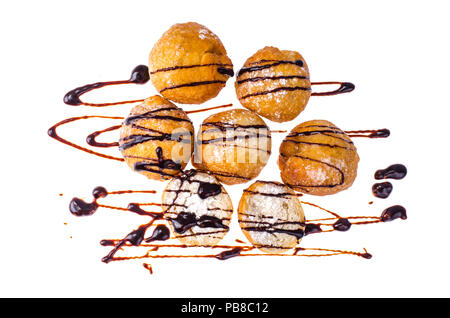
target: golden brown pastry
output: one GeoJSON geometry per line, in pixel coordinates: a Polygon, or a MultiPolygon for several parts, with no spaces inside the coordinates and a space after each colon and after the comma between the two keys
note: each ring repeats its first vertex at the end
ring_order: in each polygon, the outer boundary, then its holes
{"type": "Polygon", "coordinates": [[[277,182],[257,181],[248,187],[244,192],[240,200],[238,208],[238,218],[241,229],[249,241],[256,247],[265,252],[272,253],[280,253],[296,246],[304,235],[305,225],[305,218],[303,210],[295,192],[284,184],[277,182]]]}
{"type": "Polygon", "coordinates": [[[274,47],[265,47],[257,52],[246,61],[243,67],[237,75],[235,86],[238,99],[243,106],[255,112],[264,117],[277,122],[283,122],[292,120],[305,108],[311,94],[311,86],[309,76],[309,71],[306,62],[299,53],[294,51],[280,50],[274,47]]]}
{"type": "Polygon", "coordinates": [[[198,134],[197,146],[195,155],[192,160],[193,165],[200,170],[205,170],[216,176],[220,181],[226,184],[233,184],[244,183],[254,178],[259,174],[266,164],[269,158],[271,150],[271,137],[269,128],[261,118],[256,114],[248,110],[242,109],[234,109],[211,115],[203,121],[198,134]]]}
{"type": "Polygon", "coordinates": [[[303,123],[295,127],[286,137],[281,144],[278,164],[281,171],[281,177],[284,183],[298,191],[309,194],[316,195],[327,195],[337,193],[350,187],[356,178],[359,159],[356,149],[351,139],[344,132],[328,121],[322,120],[311,120],[303,123]]]}
{"type": "Polygon", "coordinates": [[[149,58],[149,65],[150,79],[157,90],[166,98],[179,103],[188,104],[200,104],[216,96],[225,85],[229,77],[234,75],[233,66],[222,43],[218,37],[207,28],[197,23],[189,22],[190,23],[175,24],[158,40],[151,51],[149,58]]]}
{"type": "Polygon", "coordinates": [[[168,220],[173,230],[174,235],[184,244],[190,246],[214,246],[223,238],[228,231],[231,218],[233,212],[232,201],[227,193],[214,176],[201,172],[192,169],[187,171],[171,180],[163,193],[162,200],[164,212],[164,218],[168,220]]]}
{"type": "Polygon", "coordinates": [[[126,163],[134,170],[145,175],[151,179],[162,180],[166,180],[181,173],[181,170],[185,167],[189,160],[193,151],[194,133],[194,129],[191,121],[185,112],[169,101],[157,95],[146,99],[143,103],[136,106],[132,109],[128,117],[123,122],[120,134],[119,146],[126,163]]]}

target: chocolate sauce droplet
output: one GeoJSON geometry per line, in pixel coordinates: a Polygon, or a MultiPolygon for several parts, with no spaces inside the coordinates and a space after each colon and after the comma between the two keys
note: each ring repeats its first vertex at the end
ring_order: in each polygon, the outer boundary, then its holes
{"type": "Polygon", "coordinates": [[[242,248],[240,247],[236,247],[230,250],[224,251],[216,255],[215,257],[220,260],[226,260],[233,257],[239,256],[242,250],[242,248]]]}
{"type": "Polygon", "coordinates": [[[218,67],[218,69],[217,69],[220,74],[227,75],[231,77],[235,76],[234,75],[234,73],[233,69],[231,69],[223,67],[218,67]]]}
{"type": "Polygon", "coordinates": [[[200,184],[198,190],[198,194],[201,199],[205,199],[212,196],[215,196],[221,193],[221,185],[219,184],[210,183],[206,182],[200,182],[200,184]]]}
{"type": "Polygon", "coordinates": [[[164,241],[170,238],[170,230],[164,225],[158,225],[154,230],[152,234],[149,238],[145,239],[145,242],[160,241],[164,241]]]}
{"type": "Polygon", "coordinates": [[[343,82],[342,81],[341,86],[336,92],[337,93],[346,93],[351,92],[355,89],[355,85],[353,83],[349,82],[343,82]]]}
{"type": "Polygon", "coordinates": [[[347,220],[349,219],[344,218],[340,218],[333,224],[333,228],[338,231],[347,231],[350,229],[351,225],[351,223],[347,220]]]}
{"type": "Polygon", "coordinates": [[[101,240],[100,243],[103,246],[114,246],[115,244],[114,240],[110,240],[104,239],[105,240],[101,240]]]}
{"type": "Polygon", "coordinates": [[[372,258],[372,254],[366,252],[366,253],[361,254],[360,256],[366,259],[371,259],[372,258]]]}
{"type": "Polygon", "coordinates": [[[407,170],[405,166],[401,164],[395,164],[383,169],[377,170],[375,173],[375,178],[376,180],[385,179],[395,179],[397,180],[402,179],[406,176],[407,172],[407,170]]]}
{"type": "Polygon", "coordinates": [[[305,235],[314,234],[314,233],[318,233],[322,232],[322,230],[319,224],[311,223],[307,223],[305,227],[305,235]]]}
{"type": "Polygon", "coordinates": [[[94,188],[92,192],[93,197],[96,199],[103,198],[107,196],[108,194],[107,190],[103,187],[101,186],[97,186],[99,187],[94,188]]]}
{"type": "Polygon", "coordinates": [[[378,129],[380,130],[376,130],[369,135],[369,138],[386,138],[390,136],[390,130],[388,129],[378,129]]]}
{"type": "Polygon", "coordinates": [[[150,78],[149,73],[148,67],[145,65],[137,65],[133,70],[130,77],[130,82],[138,84],[143,84],[149,81],[150,78]]]}
{"type": "Polygon", "coordinates": [[[393,186],[390,182],[383,182],[381,183],[375,183],[372,187],[372,191],[374,196],[378,198],[387,198],[390,194],[392,192],[393,186]]]}
{"type": "Polygon", "coordinates": [[[384,210],[381,215],[381,221],[385,222],[394,220],[400,218],[404,220],[407,219],[406,209],[402,206],[398,205],[394,205],[384,210]]]}
{"type": "Polygon", "coordinates": [[[139,228],[129,233],[124,239],[124,241],[128,241],[131,244],[135,246],[138,246],[143,241],[145,233],[148,227],[147,225],[140,225],[139,228]]]}
{"type": "Polygon", "coordinates": [[[73,198],[70,203],[69,205],[69,209],[72,214],[76,216],[88,216],[94,214],[98,207],[98,205],[95,200],[91,203],[88,203],[78,198],[73,198]]]}

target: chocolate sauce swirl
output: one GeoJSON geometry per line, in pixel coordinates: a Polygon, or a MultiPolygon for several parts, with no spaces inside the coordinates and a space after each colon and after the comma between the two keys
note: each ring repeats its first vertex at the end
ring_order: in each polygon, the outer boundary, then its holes
{"type": "Polygon", "coordinates": [[[137,102],[142,100],[125,101],[123,102],[111,103],[95,104],[85,103],[81,101],[80,97],[84,94],[95,89],[101,88],[107,86],[113,85],[128,84],[143,84],[149,81],[149,76],[148,67],[144,65],[138,65],[133,69],[129,80],[116,81],[98,82],[97,83],[89,84],[76,88],[70,91],[65,95],[63,99],[64,103],[68,105],[75,106],[83,105],[100,107],[120,104],[137,102]]]}

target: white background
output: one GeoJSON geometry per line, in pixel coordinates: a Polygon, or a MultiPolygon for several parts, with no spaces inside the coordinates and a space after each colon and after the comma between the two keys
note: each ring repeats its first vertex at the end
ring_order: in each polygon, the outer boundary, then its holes
{"type": "MultiPolygon", "coordinates": [[[[287,1],[78,1],[26,1],[2,2],[0,10],[1,45],[0,64],[2,131],[0,230],[0,296],[59,297],[345,297],[380,297],[449,296],[449,263],[448,144],[448,121],[450,65],[448,3],[444,1],[287,1]],[[129,189],[161,189],[165,186],[132,172],[125,164],[106,160],[80,152],[50,139],[46,132],[51,125],[67,117],[94,114],[127,116],[130,105],[101,109],[65,106],[62,101],[63,95],[72,88],[96,81],[126,79],[134,65],[147,63],[148,53],[156,41],[173,23],[195,21],[205,25],[221,38],[237,71],[248,57],[266,45],[299,51],[308,62],[312,81],[342,80],[356,83],[355,92],[333,97],[312,97],[304,113],[291,122],[282,124],[267,122],[272,129],[290,129],[301,122],[312,119],[327,119],[345,130],[390,128],[392,137],[377,140],[355,139],[361,160],[358,177],[352,188],[334,196],[304,198],[345,215],[379,215],[388,205],[401,204],[407,208],[408,220],[352,228],[349,232],[312,235],[303,239],[302,246],[358,250],[367,249],[374,257],[370,260],[349,256],[313,258],[286,257],[236,258],[223,262],[213,259],[179,259],[145,260],[153,265],[153,276],[141,266],[143,261],[103,263],[99,260],[110,250],[97,244],[102,238],[119,238],[146,221],[143,217],[103,210],[88,218],[76,218],[68,212],[68,204],[74,195],[89,199],[93,187],[101,184],[110,190],[129,189]],[[371,193],[374,171],[394,163],[404,163],[409,170],[405,180],[393,181],[394,191],[387,200],[375,199],[371,193]]],[[[149,83],[143,86],[108,88],[85,97],[94,102],[151,96],[157,93],[149,83]]],[[[112,123],[93,121],[61,129],[61,135],[80,141],[91,131],[107,127],[112,123]]],[[[276,164],[278,147],[283,135],[273,137],[273,155],[258,179],[279,181],[279,171],[276,164]]],[[[231,78],[218,97],[205,103],[205,107],[229,103],[239,107],[231,78]]],[[[249,185],[226,187],[236,208],[242,190],[249,185]]],[[[209,113],[191,115],[196,128],[209,113]]],[[[234,227],[231,238],[243,238],[238,228],[234,227]]],[[[305,206],[307,218],[316,212],[305,206]]],[[[158,194],[147,200],[160,200],[158,194]]],[[[186,110],[200,107],[185,105],[186,110]]]]}

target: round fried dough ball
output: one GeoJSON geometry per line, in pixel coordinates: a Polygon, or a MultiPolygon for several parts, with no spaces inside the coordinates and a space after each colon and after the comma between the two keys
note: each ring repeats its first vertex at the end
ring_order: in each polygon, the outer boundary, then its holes
{"type": "Polygon", "coordinates": [[[309,194],[316,195],[327,195],[337,193],[350,187],[356,178],[359,159],[356,148],[348,135],[333,124],[324,120],[311,120],[303,123],[295,127],[286,137],[281,144],[278,164],[281,171],[281,177],[284,183],[298,191],[309,194]]]}
{"type": "Polygon", "coordinates": [[[136,106],[132,109],[129,115],[124,121],[120,132],[119,147],[125,160],[129,167],[151,179],[162,180],[167,180],[180,173],[189,161],[193,151],[194,141],[194,129],[191,121],[185,112],[169,101],[157,95],[146,99],[143,103],[136,106]]]}
{"type": "Polygon", "coordinates": [[[218,37],[207,28],[197,23],[189,22],[190,23],[175,24],[158,40],[151,51],[149,58],[149,69],[151,81],[160,94],[166,98],[179,103],[188,104],[200,104],[216,96],[225,85],[230,76],[234,76],[232,64],[222,43],[218,37]]]}
{"type": "Polygon", "coordinates": [[[307,104],[311,94],[311,85],[309,77],[309,71],[306,62],[299,53],[294,51],[280,50],[274,47],[265,47],[257,52],[246,61],[243,67],[237,75],[235,85],[237,96],[241,104],[245,107],[272,121],[281,122],[289,121],[297,117],[298,114],[303,111],[307,104]]]}
{"type": "Polygon", "coordinates": [[[305,218],[303,210],[295,192],[284,184],[277,182],[257,181],[248,187],[244,192],[240,200],[238,208],[238,218],[241,229],[249,241],[256,247],[265,252],[272,253],[278,253],[283,252],[296,246],[304,235],[305,227],[305,218]]]}
{"type": "Polygon", "coordinates": [[[223,238],[228,231],[231,218],[233,211],[232,202],[228,194],[214,176],[193,169],[185,172],[181,175],[176,177],[169,182],[162,196],[162,201],[164,213],[164,218],[168,220],[173,230],[175,236],[184,244],[188,246],[214,246],[223,238]]]}
{"type": "Polygon", "coordinates": [[[259,174],[266,164],[269,158],[271,151],[271,137],[269,128],[261,118],[256,114],[248,110],[242,109],[234,109],[214,114],[205,119],[202,124],[198,133],[197,148],[192,160],[194,166],[201,170],[205,170],[214,175],[222,182],[226,184],[233,184],[244,183],[254,178],[259,174]]]}

